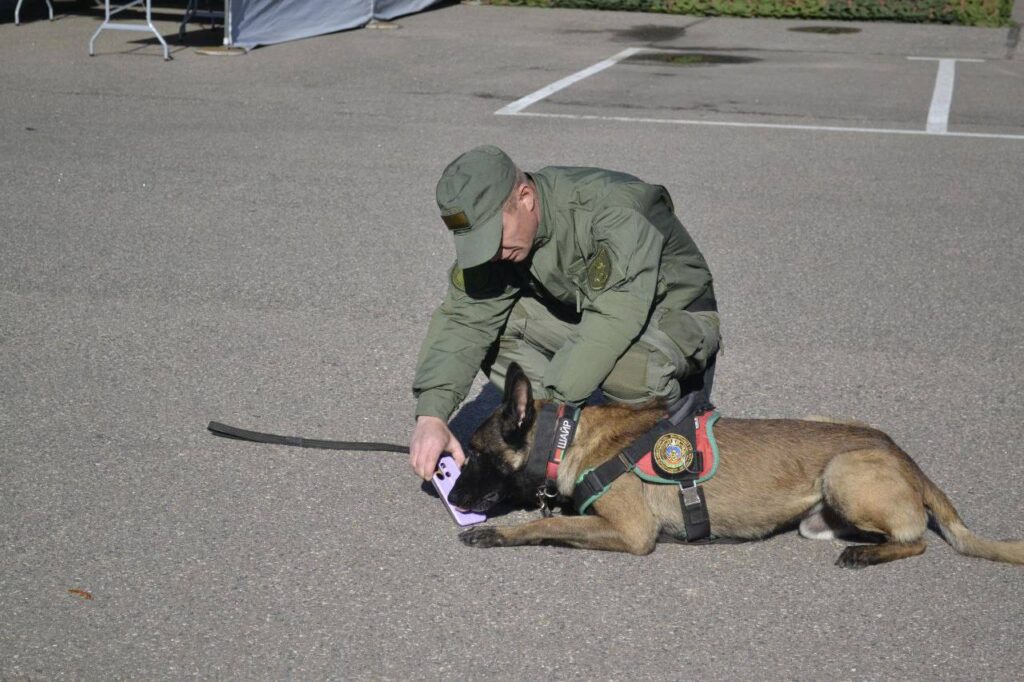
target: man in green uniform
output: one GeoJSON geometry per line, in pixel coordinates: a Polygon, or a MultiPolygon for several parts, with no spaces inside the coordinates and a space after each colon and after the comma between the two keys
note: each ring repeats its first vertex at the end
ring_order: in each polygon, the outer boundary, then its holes
{"type": "Polygon", "coordinates": [[[466,456],[446,422],[467,394],[479,369],[501,388],[510,362],[518,362],[534,383],[534,395],[580,406],[599,387],[610,401],[635,405],[656,398],[672,402],[690,391],[704,389],[709,398],[714,362],[720,344],[719,323],[711,275],[706,261],[676,216],[667,190],[627,174],[594,168],[552,167],[524,174],[503,151],[491,145],[467,151],[445,169],[435,191],[442,218],[455,240],[457,261],[450,271],[448,293],[432,319],[420,352],[413,387],[417,420],[410,444],[412,469],[426,480],[434,473],[441,451],[450,451],[461,466],[466,456]]]}

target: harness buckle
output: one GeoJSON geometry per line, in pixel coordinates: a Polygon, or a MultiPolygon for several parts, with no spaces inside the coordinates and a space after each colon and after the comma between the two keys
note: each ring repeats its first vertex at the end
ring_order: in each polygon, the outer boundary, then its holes
{"type": "Polygon", "coordinates": [[[696,481],[695,479],[690,486],[685,486],[683,482],[678,482],[678,486],[684,507],[688,510],[696,509],[701,507],[702,502],[696,481]]]}
{"type": "Polygon", "coordinates": [[[624,451],[620,451],[617,456],[619,460],[624,468],[626,472],[632,471],[635,465],[628,457],[624,451]]]}
{"type": "Polygon", "coordinates": [[[552,516],[551,503],[558,495],[557,489],[552,485],[545,483],[546,484],[538,488],[536,494],[540,510],[543,516],[547,518],[552,516]]]}
{"type": "Polygon", "coordinates": [[[684,486],[682,482],[678,483],[684,528],[687,542],[701,541],[710,536],[710,521],[707,508],[699,487],[694,480],[692,486],[684,486]]]}

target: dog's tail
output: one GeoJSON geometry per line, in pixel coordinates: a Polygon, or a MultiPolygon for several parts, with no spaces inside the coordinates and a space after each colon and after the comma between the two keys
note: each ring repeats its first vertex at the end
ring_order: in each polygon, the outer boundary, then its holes
{"type": "Polygon", "coordinates": [[[995,541],[978,536],[969,530],[944,492],[922,473],[924,503],[941,529],[943,536],[956,551],[964,555],[983,558],[995,561],[1024,565],[1024,541],[1018,540],[995,541]]]}

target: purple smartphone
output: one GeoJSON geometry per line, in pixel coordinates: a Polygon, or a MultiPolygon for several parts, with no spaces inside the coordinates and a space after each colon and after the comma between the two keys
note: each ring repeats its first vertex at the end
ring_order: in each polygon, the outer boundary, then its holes
{"type": "Polygon", "coordinates": [[[438,462],[438,468],[431,480],[442,501],[455,521],[460,526],[465,526],[475,524],[486,520],[486,516],[479,513],[462,511],[452,506],[448,500],[448,496],[460,474],[460,470],[453,457],[449,455],[443,455],[438,462]]]}

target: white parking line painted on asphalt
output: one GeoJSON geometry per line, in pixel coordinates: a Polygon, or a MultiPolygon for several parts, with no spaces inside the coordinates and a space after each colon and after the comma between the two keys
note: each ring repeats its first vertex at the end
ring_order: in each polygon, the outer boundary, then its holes
{"type": "Polygon", "coordinates": [[[985,62],[981,59],[913,57],[907,59],[939,62],[939,70],[926,130],[847,127],[760,123],[614,116],[524,112],[527,107],[575,83],[610,67],[634,54],[641,52],[659,52],[655,49],[634,47],[624,50],[610,58],[586,68],[515,101],[496,111],[494,115],[624,122],[790,130],[911,135],[941,135],[951,137],[1015,140],[1024,140],[1024,135],[990,133],[948,132],[948,119],[955,77],[955,62],[985,62]]]}
{"type": "Polygon", "coordinates": [[[495,112],[496,115],[509,115],[518,113],[532,104],[581,80],[606,69],[624,59],[645,49],[645,48],[632,47],[624,50],[610,58],[573,74],[524,97],[510,104],[495,112]]]}
{"type": "Polygon", "coordinates": [[[981,62],[985,60],[976,59],[911,57],[907,58],[911,60],[924,61],[939,61],[938,70],[926,127],[926,132],[932,134],[948,134],[948,120],[952,102],[955,77],[955,65],[957,61],[974,62],[981,62]]]}
{"type": "MultiPolygon", "coordinates": [[[[744,128],[834,132],[915,135],[935,135],[925,130],[848,127],[778,124],[676,119],[667,119],[639,117],[588,115],[522,112],[507,115],[521,117],[552,118],[619,122],[687,125],[744,128]]],[[[1012,140],[1024,140],[1024,135],[959,132],[945,132],[944,137],[980,138],[1012,140]]]]}

